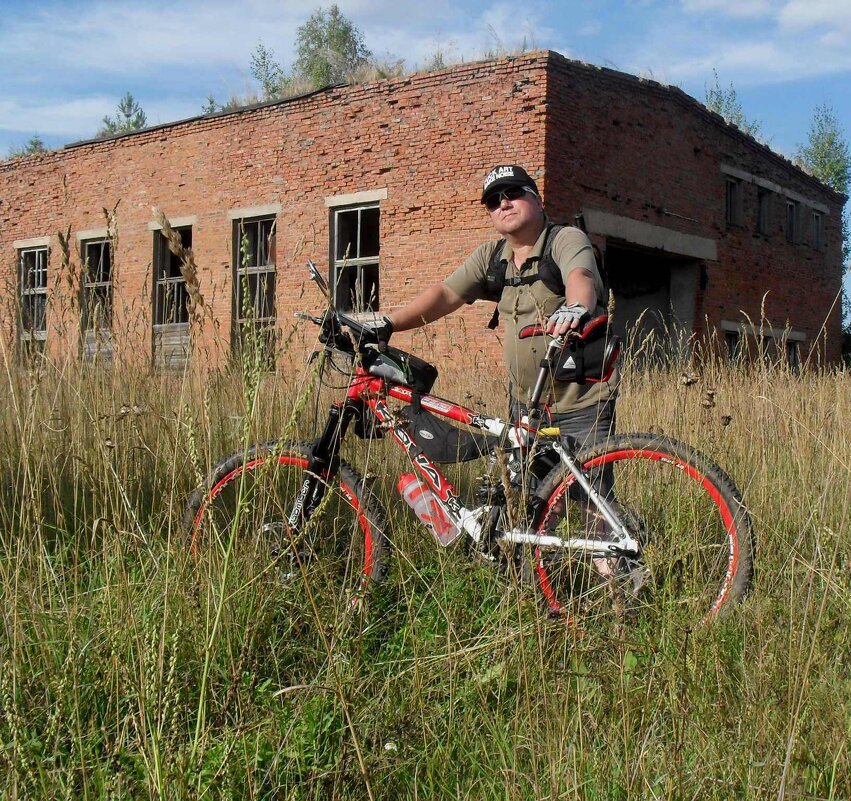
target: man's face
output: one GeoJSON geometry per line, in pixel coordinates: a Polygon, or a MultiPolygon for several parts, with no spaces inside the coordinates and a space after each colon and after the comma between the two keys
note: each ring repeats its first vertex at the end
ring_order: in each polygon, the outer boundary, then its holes
{"type": "Polygon", "coordinates": [[[516,234],[527,230],[538,229],[543,223],[543,208],[540,198],[532,192],[526,192],[520,197],[513,200],[503,196],[498,207],[488,213],[497,232],[503,235],[516,234]]]}

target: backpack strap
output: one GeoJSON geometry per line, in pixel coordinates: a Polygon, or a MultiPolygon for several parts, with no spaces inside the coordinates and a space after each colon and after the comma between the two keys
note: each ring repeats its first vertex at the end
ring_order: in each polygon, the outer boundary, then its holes
{"type": "MultiPolygon", "coordinates": [[[[528,285],[541,281],[555,294],[564,296],[565,289],[560,270],[551,256],[555,234],[566,226],[548,222],[543,252],[540,257],[533,257],[528,261],[539,261],[538,273],[506,279],[507,267],[507,259],[502,257],[506,240],[500,240],[499,246],[494,249],[486,273],[486,290],[485,299],[494,301],[498,304],[501,299],[503,291],[506,286],[514,287],[528,285]]],[[[499,319],[499,311],[497,306],[487,327],[492,330],[497,327],[499,319]]]]}

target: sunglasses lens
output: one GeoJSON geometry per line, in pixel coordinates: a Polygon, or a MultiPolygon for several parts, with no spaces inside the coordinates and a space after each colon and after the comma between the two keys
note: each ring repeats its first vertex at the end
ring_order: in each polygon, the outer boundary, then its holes
{"type": "Polygon", "coordinates": [[[500,207],[503,197],[510,201],[514,201],[520,199],[527,191],[522,187],[512,187],[496,193],[486,198],[484,203],[488,211],[494,211],[500,207]]]}

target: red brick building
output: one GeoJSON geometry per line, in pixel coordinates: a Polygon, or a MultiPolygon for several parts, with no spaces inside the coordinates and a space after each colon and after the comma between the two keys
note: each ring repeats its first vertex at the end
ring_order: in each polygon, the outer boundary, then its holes
{"type": "MultiPolygon", "coordinates": [[[[337,283],[339,303],[390,309],[449,272],[481,241],[494,235],[478,199],[481,177],[495,163],[522,163],[536,179],[552,218],[570,221],[579,210],[604,253],[621,331],[665,327],[674,338],[715,331],[732,351],[755,336],[798,359],[812,352],[836,361],[840,348],[841,215],[844,199],[675,88],[572,61],[549,51],[366,84],[331,88],[288,100],[186,120],[0,164],[0,251],[6,280],[0,288],[6,346],[176,364],[188,358],[219,365],[238,340],[245,314],[282,341],[291,333],[294,311],[321,307],[317,291],[306,282],[305,261],[310,257],[337,283]],[[170,252],[152,208],[160,209],[195,257],[198,290],[189,294],[177,259],[170,252]]],[[[492,308],[477,303],[438,328],[435,350],[448,350],[461,338],[495,354],[500,346],[485,326],[492,308]]]]}

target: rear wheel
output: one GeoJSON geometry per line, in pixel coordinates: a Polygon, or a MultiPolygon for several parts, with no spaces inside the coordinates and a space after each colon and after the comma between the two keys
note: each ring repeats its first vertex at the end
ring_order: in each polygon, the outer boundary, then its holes
{"type": "MultiPolygon", "coordinates": [[[[609,499],[635,538],[643,544],[640,561],[622,558],[594,561],[557,549],[535,548],[532,566],[551,615],[570,614],[576,606],[586,611],[625,604],[632,611],[666,615],[689,627],[728,612],[747,592],[752,573],[752,526],[739,492],[725,472],[690,447],[671,439],[650,434],[628,434],[611,438],[605,446],[582,452],[577,460],[591,476],[605,468],[614,471],[614,490],[609,499]]],[[[587,504],[572,475],[559,464],[543,481],[537,492],[543,503],[536,531],[565,538],[586,536],[587,504]]]]}
{"type": "Polygon", "coordinates": [[[191,494],[184,513],[184,521],[190,533],[190,546],[195,555],[209,549],[234,552],[261,565],[264,572],[284,585],[298,585],[309,590],[320,606],[357,603],[370,582],[382,581],[386,570],[388,550],[384,512],[359,475],[348,465],[342,462],[334,479],[320,479],[322,497],[311,516],[300,515],[296,528],[288,525],[295,501],[306,480],[312,476],[307,470],[310,454],[309,445],[267,443],[227,457],[212,470],[205,483],[191,494]]]}

